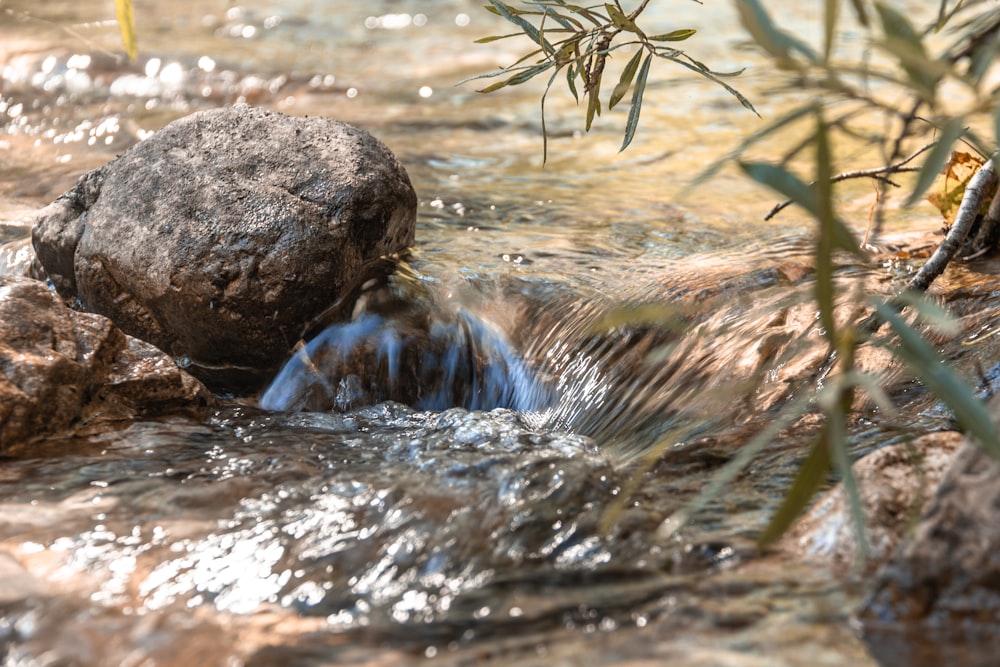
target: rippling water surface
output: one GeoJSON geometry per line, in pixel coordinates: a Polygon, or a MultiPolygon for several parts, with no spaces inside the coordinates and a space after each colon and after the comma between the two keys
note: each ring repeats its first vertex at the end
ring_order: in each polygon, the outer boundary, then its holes
{"type": "MultiPolygon", "coordinates": [[[[793,210],[774,223],[757,222],[773,201],[729,171],[682,201],[677,198],[692,175],[761,122],[725,93],[689,76],[667,71],[649,91],[639,138],[629,152],[617,154],[626,111],[608,112],[589,135],[581,136],[582,113],[565,94],[548,101],[549,163],[542,168],[538,86],[528,85],[483,97],[461,80],[514,60],[520,44],[473,45],[473,38],[510,31],[476,3],[459,0],[348,2],[136,2],[140,55],[134,64],[122,61],[111,1],[74,2],[0,2],[0,242],[25,238],[30,213],[69,187],[76,178],[172,120],[195,110],[244,101],[295,114],[323,114],[364,126],[392,147],[407,168],[420,197],[416,252],[408,268],[439,328],[422,331],[421,357],[413,362],[397,319],[373,315],[325,332],[308,353],[326,359],[327,386],[293,363],[262,401],[267,412],[244,407],[189,420],[130,424],[112,432],[56,439],[0,466],[0,653],[9,665],[412,664],[431,658],[453,664],[780,664],[862,665],[871,660],[847,623],[853,594],[804,566],[745,569],[754,537],[791,475],[802,445],[791,436],[773,444],[727,495],[710,503],[688,527],[667,537],[661,527],[768,417],[762,410],[786,391],[779,361],[768,367],[747,344],[775,315],[807,298],[809,223],[793,210]],[[621,325],[615,309],[652,301],[676,308],[647,326],[621,325]],[[388,383],[404,362],[416,365],[430,389],[415,399],[388,383]],[[759,403],[738,398],[737,376],[763,382],[759,403]],[[343,373],[360,349],[372,373],[343,373]]],[[[765,91],[777,81],[741,38],[726,4],[654,3],[654,21],[665,29],[702,28],[691,53],[722,69],[750,66],[739,82],[767,119],[790,102],[765,91]]],[[[806,36],[814,30],[817,8],[798,6],[783,20],[806,36]]],[[[842,191],[848,210],[867,210],[865,189],[842,191]]]]}

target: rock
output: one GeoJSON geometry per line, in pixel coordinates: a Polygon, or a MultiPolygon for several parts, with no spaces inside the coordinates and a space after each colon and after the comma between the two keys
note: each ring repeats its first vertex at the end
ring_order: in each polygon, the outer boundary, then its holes
{"type": "MultiPolygon", "coordinates": [[[[865,529],[867,559],[863,566],[864,571],[871,573],[886,562],[898,545],[912,529],[932,497],[963,439],[958,432],[940,432],[919,437],[912,441],[887,446],[874,451],[855,462],[852,467],[866,520],[865,529]]],[[[793,527],[782,541],[780,550],[812,562],[825,562],[841,575],[856,563],[858,554],[857,537],[848,500],[842,484],[838,485],[821,497],[793,527]]]]}
{"type": "Polygon", "coordinates": [[[0,455],[14,447],[65,430],[84,421],[109,420],[156,416],[206,405],[213,400],[206,387],[176,366],[171,359],[151,345],[125,335],[104,316],[70,310],[44,283],[23,277],[0,276],[0,455]]]}
{"type": "Polygon", "coordinates": [[[60,294],[84,310],[106,315],[127,333],[150,342],[174,356],[191,360],[191,371],[217,388],[252,392],[270,378],[317,317],[339,302],[347,307],[355,288],[382,268],[380,258],[405,250],[413,242],[417,199],[406,172],[389,150],[365,131],[331,119],[291,117],[246,106],[199,112],[170,124],[108,164],[83,176],[75,186],[43,211],[34,225],[33,240],[38,257],[60,294]]]}
{"type": "Polygon", "coordinates": [[[863,607],[861,618],[868,622],[879,624],[917,621],[932,627],[990,628],[993,636],[1000,627],[1000,464],[973,443],[966,441],[961,447],[924,516],[913,534],[876,578],[873,593],[863,607]]]}

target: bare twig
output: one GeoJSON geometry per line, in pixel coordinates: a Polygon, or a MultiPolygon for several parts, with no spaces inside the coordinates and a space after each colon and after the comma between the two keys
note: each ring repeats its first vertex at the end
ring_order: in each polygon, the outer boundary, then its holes
{"type": "MultiPolygon", "coordinates": [[[[891,153],[887,156],[886,163],[889,164],[898,159],[902,152],[902,146],[906,139],[911,136],[910,128],[917,119],[919,111],[925,102],[918,96],[914,101],[912,108],[907,114],[900,116],[902,125],[893,145],[891,153]]],[[[866,237],[877,240],[881,234],[885,215],[885,207],[888,200],[889,190],[885,183],[879,183],[879,194],[873,218],[866,233],[866,237]]]]}
{"type": "MultiPolygon", "coordinates": [[[[908,163],[933,146],[935,142],[931,142],[900,161],[890,165],[875,168],[847,171],[832,177],[829,182],[834,183],[849,179],[862,178],[873,178],[886,184],[898,187],[898,185],[889,180],[887,175],[890,174],[919,171],[920,167],[906,167],[908,163]]],[[[786,200],[776,205],[764,218],[765,221],[769,220],[785,208],[792,204],[793,200],[786,200]]],[[[814,181],[809,185],[815,185],[814,181]]]]}
{"type": "Polygon", "coordinates": [[[973,175],[968,184],[954,222],[945,238],[931,257],[907,285],[907,289],[925,291],[930,285],[944,270],[964,241],[975,221],[984,199],[996,187],[996,176],[991,158],[973,175]]]}

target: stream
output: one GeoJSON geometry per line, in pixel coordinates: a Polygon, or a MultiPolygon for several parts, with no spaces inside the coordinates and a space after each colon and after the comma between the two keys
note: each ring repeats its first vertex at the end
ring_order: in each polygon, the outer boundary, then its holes
{"type": "MultiPolygon", "coordinates": [[[[417,246],[399,288],[413,290],[437,323],[423,364],[445,377],[418,402],[391,393],[364,397],[346,382],[317,399],[293,359],[257,405],[235,405],[204,416],[125,424],[113,431],[55,437],[0,463],[0,655],[5,665],[675,665],[934,664],[934,659],[901,642],[888,656],[867,644],[850,619],[864,591],[808,564],[759,558],[753,541],[779,503],[812,435],[808,427],[776,437],[742,475],[675,532],[662,529],[773,416],[821,338],[810,323],[790,356],[759,368],[756,341],[779,313],[809,313],[810,220],[798,210],[761,223],[774,198],[730,169],[681,199],[690,178],[762,122],[721,89],[681,71],[653,73],[637,141],[618,154],[627,108],[619,107],[582,134],[583,109],[556,89],[547,101],[548,161],[543,167],[538,85],[527,84],[484,97],[462,80],[516,60],[521,43],[472,44],[474,38],[511,31],[498,19],[466,0],[340,2],[332,0],[135,2],[140,52],[136,63],[123,62],[111,0],[0,0],[0,243],[27,238],[32,214],[95,168],[170,121],[200,109],[246,101],[296,115],[325,115],[362,126],[386,143],[403,162],[419,195],[417,246]],[[642,327],[612,320],[617,336],[596,337],[594,328],[627,306],[670,305],[642,327]],[[460,387],[448,371],[484,360],[486,371],[460,387]],[[761,388],[740,394],[751,375],[761,388]]],[[[793,102],[772,90],[779,79],[749,47],[727,3],[654,3],[650,19],[664,29],[698,28],[690,53],[719,69],[749,68],[735,83],[768,119],[793,102]]],[[[360,348],[387,360],[406,344],[397,321],[371,316],[328,331],[311,344],[336,366],[360,348]]],[[[913,428],[938,431],[951,423],[926,395],[895,393],[913,428]]],[[[859,455],[899,436],[869,414],[852,431],[852,454],[859,455]]],[[[868,184],[847,184],[839,193],[846,216],[864,226],[871,193],[868,184]]],[[[816,35],[820,8],[799,3],[781,20],[802,36],[816,35]]],[[[927,211],[893,213],[893,234],[919,230],[927,211]]],[[[844,265],[840,270],[883,282],[897,279],[884,268],[844,265]]]]}

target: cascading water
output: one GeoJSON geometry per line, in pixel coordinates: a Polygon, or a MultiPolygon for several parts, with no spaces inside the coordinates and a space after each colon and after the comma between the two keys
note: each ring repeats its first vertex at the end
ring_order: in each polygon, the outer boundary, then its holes
{"type": "Polygon", "coordinates": [[[486,411],[501,407],[516,411],[526,426],[541,431],[563,430],[591,437],[605,448],[641,452],[668,428],[677,427],[677,415],[707,400],[696,390],[706,384],[706,371],[698,364],[707,354],[698,348],[701,335],[683,336],[690,324],[680,316],[651,323],[622,323],[610,328],[603,322],[622,308],[604,299],[561,293],[534,293],[531,286],[516,283],[464,291],[461,299],[445,289],[406,289],[413,278],[394,277],[389,285],[363,296],[352,320],[327,327],[307,343],[301,344],[261,397],[260,407],[269,411],[344,412],[385,401],[399,402],[421,410],[442,410],[454,407],[486,411]]]}
{"type": "Polygon", "coordinates": [[[478,411],[505,408],[526,412],[542,411],[550,406],[555,394],[532,371],[497,326],[460,307],[444,314],[436,309],[416,316],[409,308],[397,314],[362,313],[350,322],[332,325],[297,350],[260,399],[261,408],[274,411],[321,410],[335,409],[343,411],[388,400],[406,403],[420,410],[442,410],[456,406],[478,411]]]}

